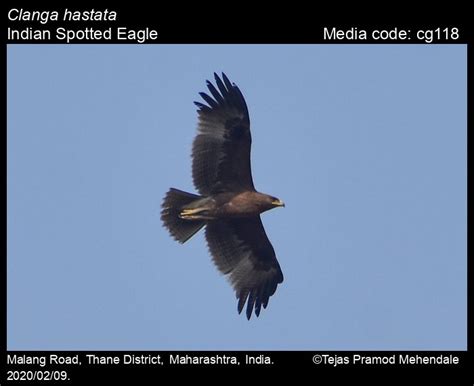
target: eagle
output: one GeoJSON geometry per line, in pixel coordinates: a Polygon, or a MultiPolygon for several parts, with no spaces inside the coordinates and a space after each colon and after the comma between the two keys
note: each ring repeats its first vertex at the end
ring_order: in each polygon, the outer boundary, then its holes
{"type": "Polygon", "coordinates": [[[276,291],[278,284],[283,283],[283,275],[272,245],[267,236],[260,217],[261,213],[276,207],[285,207],[283,201],[271,195],[260,193],[255,189],[252,177],[250,160],[251,144],[250,119],[246,102],[239,88],[222,72],[222,79],[214,72],[216,87],[208,79],[207,84],[210,95],[203,92],[199,93],[205,103],[193,102],[198,108],[198,131],[192,145],[192,178],[199,195],[172,188],[166,193],[162,205],[161,218],[172,237],[180,243],[184,243],[205,226],[205,236],[212,259],[220,272],[226,275],[234,289],[238,300],[239,315],[247,302],[246,315],[250,321],[253,310],[258,318],[262,307],[266,308],[270,298],[276,291]]]}

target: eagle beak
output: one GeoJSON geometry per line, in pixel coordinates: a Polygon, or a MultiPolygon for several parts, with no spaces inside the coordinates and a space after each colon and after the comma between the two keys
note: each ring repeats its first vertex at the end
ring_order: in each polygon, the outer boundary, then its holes
{"type": "Polygon", "coordinates": [[[285,203],[282,201],[278,199],[279,200],[276,200],[272,201],[272,203],[274,206],[285,207],[285,203]]]}

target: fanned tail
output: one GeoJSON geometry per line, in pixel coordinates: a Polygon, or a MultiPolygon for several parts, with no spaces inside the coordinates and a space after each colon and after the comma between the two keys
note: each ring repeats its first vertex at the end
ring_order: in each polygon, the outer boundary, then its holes
{"type": "Polygon", "coordinates": [[[184,243],[196,233],[205,225],[205,221],[201,220],[185,220],[179,217],[179,215],[183,206],[187,205],[194,201],[203,198],[200,196],[185,192],[171,187],[170,189],[166,194],[162,205],[161,218],[165,227],[169,230],[170,234],[180,243],[184,243]]]}

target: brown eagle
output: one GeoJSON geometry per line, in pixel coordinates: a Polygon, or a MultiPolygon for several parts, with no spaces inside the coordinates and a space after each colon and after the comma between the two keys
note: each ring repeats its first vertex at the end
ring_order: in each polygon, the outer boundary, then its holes
{"type": "Polygon", "coordinates": [[[209,249],[217,268],[226,275],[236,292],[239,314],[247,301],[246,315],[249,320],[253,310],[258,318],[262,304],[265,309],[271,297],[275,292],[278,284],[283,282],[283,275],[271,244],[266,234],[259,214],[275,207],[285,206],[283,202],[275,197],[257,192],[252,181],[250,161],[251,138],[249,114],[245,100],[239,88],[222,73],[222,79],[214,72],[217,88],[207,80],[207,86],[212,97],[204,92],[199,94],[208,105],[198,102],[194,102],[198,109],[198,133],[193,142],[192,155],[192,170],[193,182],[200,195],[196,195],[172,188],[167,192],[162,205],[161,219],[172,236],[181,243],[185,242],[206,225],[205,234],[209,249]]]}

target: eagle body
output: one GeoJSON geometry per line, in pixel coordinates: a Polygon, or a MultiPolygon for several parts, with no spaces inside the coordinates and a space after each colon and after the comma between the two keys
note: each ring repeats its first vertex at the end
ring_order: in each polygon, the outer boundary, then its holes
{"type": "Polygon", "coordinates": [[[277,199],[271,196],[254,191],[245,191],[236,193],[230,192],[219,193],[211,196],[197,199],[181,207],[181,211],[179,216],[183,219],[194,220],[213,220],[229,218],[251,217],[278,206],[285,205],[277,199]]]}
{"type": "Polygon", "coordinates": [[[183,244],[204,226],[206,240],[214,262],[219,270],[226,275],[237,293],[239,314],[247,302],[246,315],[249,320],[253,311],[259,316],[262,306],[266,308],[279,283],[283,282],[283,276],[273,248],[266,234],[260,217],[261,213],[276,207],[284,206],[283,202],[275,197],[256,191],[252,178],[250,164],[250,151],[251,145],[250,122],[246,103],[238,87],[230,82],[224,73],[221,77],[214,73],[217,89],[211,82],[206,81],[211,96],[205,93],[199,93],[206,103],[194,102],[198,107],[198,132],[193,143],[192,160],[193,181],[199,195],[172,188],[166,193],[162,206],[161,218],[165,227],[176,240],[183,244]]]}

